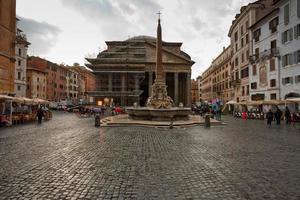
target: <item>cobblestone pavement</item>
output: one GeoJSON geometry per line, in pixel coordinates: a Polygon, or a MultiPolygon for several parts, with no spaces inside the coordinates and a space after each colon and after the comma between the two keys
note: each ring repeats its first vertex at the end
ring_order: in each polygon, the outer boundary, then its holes
{"type": "Polygon", "coordinates": [[[55,113],[53,120],[46,122],[41,125],[31,124],[13,127],[0,130],[0,199],[170,199],[296,199],[300,199],[300,132],[292,127],[285,126],[268,128],[263,121],[249,121],[245,122],[238,119],[226,118],[227,126],[207,129],[200,127],[194,127],[185,129],[135,128],[95,128],[91,118],[79,118],[72,114],[55,113]]]}

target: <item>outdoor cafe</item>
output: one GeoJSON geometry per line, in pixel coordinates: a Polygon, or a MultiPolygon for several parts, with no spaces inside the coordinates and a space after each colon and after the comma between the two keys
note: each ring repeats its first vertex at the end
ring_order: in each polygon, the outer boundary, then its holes
{"type": "Polygon", "coordinates": [[[37,99],[33,99],[22,97],[13,97],[5,95],[0,95],[0,126],[10,126],[14,124],[19,124],[28,122],[33,121],[37,120],[36,119],[37,110],[41,107],[43,108],[44,112],[44,120],[51,119],[53,114],[49,111],[48,107],[50,102],[49,102],[45,100],[36,98],[37,99]]]}

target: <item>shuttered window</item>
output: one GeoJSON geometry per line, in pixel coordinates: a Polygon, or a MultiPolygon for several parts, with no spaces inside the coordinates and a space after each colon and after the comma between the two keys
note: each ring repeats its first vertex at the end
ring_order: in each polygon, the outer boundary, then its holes
{"type": "Polygon", "coordinates": [[[290,8],[289,4],[288,4],[284,6],[284,23],[286,26],[289,22],[290,18],[290,8]]]}
{"type": "Polygon", "coordinates": [[[261,29],[260,28],[254,31],[254,38],[255,42],[258,42],[261,34],[261,29]]]}
{"type": "Polygon", "coordinates": [[[295,83],[300,83],[300,75],[296,75],[298,76],[295,76],[295,83]]]}
{"type": "Polygon", "coordinates": [[[277,27],[279,22],[278,17],[277,17],[273,19],[269,22],[269,28],[271,32],[272,33],[273,33],[277,31],[277,27]]]}
{"type": "Polygon", "coordinates": [[[289,84],[293,84],[293,77],[286,77],[282,79],[282,84],[284,85],[289,84]]]}
{"type": "Polygon", "coordinates": [[[282,35],[282,44],[284,44],[288,42],[288,41],[292,41],[293,39],[293,28],[292,28],[290,29],[289,29],[283,32],[282,35]]]}
{"type": "Polygon", "coordinates": [[[294,27],[294,37],[296,40],[299,36],[300,38],[300,24],[298,24],[298,25],[294,27]]]}
{"type": "Polygon", "coordinates": [[[299,19],[300,17],[300,0],[297,0],[297,15],[299,19]]]}
{"type": "Polygon", "coordinates": [[[276,87],[276,79],[271,79],[270,82],[270,87],[276,87]]]}
{"type": "Polygon", "coordinates": [[[252,68],[252,74],[254,77],[257,73],[257,69],[256,65],[253,65],[252,68]]]}
{"type": "Polygon", "coordinates": [[[275,59],[271,59],[270,62],[270,71],[274,71],[275,69],[275,59]]]}

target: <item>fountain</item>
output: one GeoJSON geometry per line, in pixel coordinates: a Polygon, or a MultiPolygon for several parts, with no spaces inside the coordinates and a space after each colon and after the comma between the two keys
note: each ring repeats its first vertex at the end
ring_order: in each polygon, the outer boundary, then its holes
{"type": "Polygon", "coordinates": [[[160,16],[158,19],[157,35],[156,48],[156,66],[155,73],[156,75],[154,84],[152,86],[152,94],[147,100],[146,107],[140,107],[136,105],[133,107],[127,107],[126,109],[128,114],[131,119],[138,120],[166,121],[177,120],[188,120],[191,112],[191,108],[184,108],[183,106],[175,107],[172,98],[167,95],[167,88],[165,79],[165,75],[162,63],[162,33],[160,21],[160,16]]]}

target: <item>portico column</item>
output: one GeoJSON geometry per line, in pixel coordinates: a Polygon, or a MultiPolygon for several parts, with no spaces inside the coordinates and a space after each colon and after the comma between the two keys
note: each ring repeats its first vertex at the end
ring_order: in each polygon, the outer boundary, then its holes
{"type": "Polygon", "coordinates": [[[191,73],[189,73],[191,72],[187,73],[186,80],[186,96],[187,98],[186,97],[187,103],[186,101],[186,106],[189,107],[191,106],[191,73]]]}
{"type": "Polygon", "coordinates": [[[137,97],[136,102],[139,106],[139,100],[140,102],[139,95],[139,76],[137,73],[135,76],[135,89],[137,97]]]}
{"type": "Polygon", "coordinates": [[[108,89],[111,93],[112,89],[112,73],[109,73],[108,78],[108,89]]]}
{"type": "Polygon", "coordinates": [[[153,77],[153,73],[154,72],[150,71],[148,73],[148,96],[150,97],[152,95],[152,91],[153,77]]]}
{"type": "Polygon", "coordinates": [[[121,78],[121,105],[124,106],[125,106],[125,101],[124,97],[125,93],[124,95],[125,91],[125,75],[126,74],[122,73],[121,78]]]}
{"type": "Polygon", "coordinates": [[[178,74],[176,71],[174,74],[174,101],[176,106],[178,106],[179,102],[178,103],[179,98],[178,100],[179,91],[178,78],[178,74]]]}

